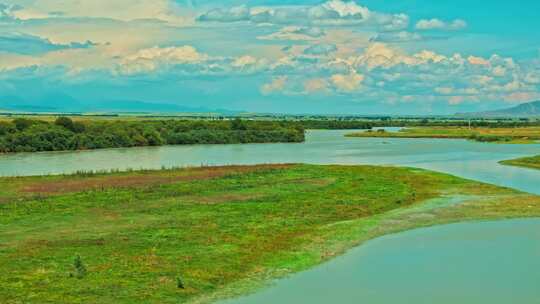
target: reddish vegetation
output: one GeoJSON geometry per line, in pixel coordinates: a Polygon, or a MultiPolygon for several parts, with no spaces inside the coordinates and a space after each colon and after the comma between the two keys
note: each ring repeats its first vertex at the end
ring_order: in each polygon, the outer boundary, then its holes
{"type": "Polygon", "coordinates": [[[287,164],[276,164],[274,165],[242,166],[230,166],[210,167],[192,168],[183,170],[165,171],[148,171],[137,173],[104,175],[84,177],[72,176],[54,180],[32,182],[24,185],[20,188],[22,193],[42,194],[47,195],[94,190],[114,188],[141,187],[145,187],[162,184],[169,184],[181,181],[203,180],[216,178],[231,174],[247,173],[262,170],[284,169],[293,165],[287,164]]]}

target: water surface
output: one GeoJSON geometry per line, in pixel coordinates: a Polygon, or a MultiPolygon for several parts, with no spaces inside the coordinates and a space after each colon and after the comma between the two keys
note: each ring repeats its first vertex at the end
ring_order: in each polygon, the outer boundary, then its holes
{"type": "MultiPolygon", "coordinates": [[[[373,240],[324,265],[280,281],[274,286],[251,296],[233,300],[225,303],[277,303],[284,304],[313,303],[334,303],[338,304],[359,303],[472,303],[540,303],[540,219],[478,223],[466,223],[414,230],[373,240]]],[[[351,131],[309,131],[305,143],[274,144],[172,146],[51,153],[26,153],[0,156],[0,176],[71,173],[80,170],[139,169],[157,169],[162,167],[270,163],[359,164],[398,165],[424,168],[448,173],[467,178],[540,194],[540,170],[529,169],[499,165],[497,161],[519,157],[540,154],[540,144],[514,145],[480,143],[464,140],[375,138],[346,138],[342,135],[351,131]]]]}
{"type": "Polygon", "coordinates": [[[0,176],[70,173],[81,170],[140,169],[158,169],[162,167],[241,164],[274,163],[353,164],[374,164],[412,166],[435,170],[477,180],[540,194],[540,171],[499,165],[497,161],[518,157],[540,154],[540,144],[525,145],[480,143],[464,140],[430,139],[363,138],[347,138],[342,136],[350,131],[308,131],[306,143],[265,144],[168,146],[70,152],[30,153],[0,155],[0,176]]]}
{"type": "Polygon", "coordinates": [[[253,295],[223,302],[223,304],[294,304],[299,303],[322,304],[332,303],[341,304],[356,304],[360,303],[379,304],[411,303],[420,304],[478,304],[482,303],[497,304],[519,303],[536,304],[540,302],[540,219],[529,219],[474,223],[464,223],[418,229],[374,239],[323,265],[280,281],[274,286],[253,295]]]}

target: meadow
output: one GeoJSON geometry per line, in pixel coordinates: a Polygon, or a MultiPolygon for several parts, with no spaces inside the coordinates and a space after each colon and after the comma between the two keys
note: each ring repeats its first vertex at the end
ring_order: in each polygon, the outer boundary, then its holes
{"type": "Polygon", "coordinates": [[[521,167],[531,168],[536,169],[540,169],[540,155],[535,156],[519,158],[510,160],[501,161],[500,163],[505,165],[509,165],[521,167]]]}
{"type": "Polygon", "coordinates": [[[0,178],[0,279],[0,303],[207,303],[223,298],[250,292],[265,285],[269,280],[307,269],[343,253],[348,249],[374,237],[412,228],[466,220],[540,216],[540,197],[434,172],[410,168],[359,166],[326,166],[291,164],[274,165],[209,167],[148,171],[101,173],[81,172],[77,175],[0,178]]]}
{"type": "Polygon", "coordinates": [[[540,139],[540,127],[501,127],[497,128],[483,127],[416,127],[412,128],[404,128],[397,132],[389,132],[382,130],[362,132],[357,132],[345,135],[349,137],[370,137],[393,138],[432,138],[455,139],[468,139],[481,142],[512,143],[532,143],[540,139]]]}

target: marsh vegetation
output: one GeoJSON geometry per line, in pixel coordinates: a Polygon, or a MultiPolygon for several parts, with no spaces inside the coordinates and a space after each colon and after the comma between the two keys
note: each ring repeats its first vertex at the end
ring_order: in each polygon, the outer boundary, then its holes
{"type": "Polygon", "coordinates": [[[540,155],[535,156],[519,158],[510,160],[505,160],[500,162],[501,164],[522,167],[537,169],[540,169],[540,155]]]}
{"type": "Polygon", "coordinates": [[[214,299],[253,290],[268,280],[306,269],[327,260],[368,239],[384,234],[416,227],[463,220],[540,216],[540,197],[420,169],[362,166],[283,165],[215,167],[97,174],[87,172],[69,176],[57,176],[0,178],[0,270],[6,275],[0,276],[0,303],[34,302],[75,303],[81,302],[148,303],[208,302],[214,299]],[[459,204],[449,204],[457,194],[462,198],[459,204]]]}
{"type": "Polygon", "coordinates": [[[531,143],[540,140],[540,127],[500,127],[496,128],[480,127],[408,127],[395,132],[387,132],[383,130],[352,133],[345,135],[349,137],[371,137],[394,138],[432,138],[455,139],[468,139],[480,142],[511,143],[531,143]]]}

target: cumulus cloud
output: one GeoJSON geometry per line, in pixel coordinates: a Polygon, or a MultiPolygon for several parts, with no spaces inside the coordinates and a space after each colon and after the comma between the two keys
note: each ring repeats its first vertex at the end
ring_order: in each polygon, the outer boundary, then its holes
{"type": "Polygon", "coordinates": [[[331,80],[335,86],[339,91],[352,92],[358,90],[366,77],[357,73],[357,72],[353,70],[348,74],[336,74],[331,76],[331,80]]]}
{"type": "Polygon", "coordinates": [[[127,74],[133,74],[154,71],[159,68],[185,64],[197,64],[205,61],[209,59],[208,55],[198,52],[193,46],[183,46],[179,47],[164,47],[166,48],[154,47],[140,50],[134,54],[127,56],[121,63],[121,71],[127,74]]]}
{"type": "Polygon", "coordinates": [[[448,22],[435,18],[431,19],[425,19],[419,20],[416,24],[416,29],[421,30],[461,30],[467,28],[467,22],[461,19],[457,19],[448,22]]]}
{"type": "Polygon", "coordinates": [[[286,85],[288,77],[286,76],[281,76],[274,78],[270,83],[264,84],[261,88],[261,93],[264,95],[268,95],[277,92],[283,91],[286,85]]]}
{"type": "Polygon", "coordinates": [[[329,84],[327,80],[323,78],[315,78],[313,79],[309,79],[304,82],[304,89],[305,93],[309,94],[321,92],[328,92],[329,88],[328,89],[329,84]]]}
{"type": "Polygon", "coordinates": [[[467,59],[470,64],[473,65],[477,65],[486,66],[490,65],[490,62],[487,60],[481,57],[473,56],[469,56],[467,59]]]}
{"type": "Polygon", "coordinates": [[[213,9],[199,16],[197,20],[201,22],[224,22],[224,23],[245,21],[257,24],[300,24],[323,25],[359,25],[374,26],[386,31],[400,30],[406,28],[409,23],[409,17],[404,14],[388,14],[371,11],[366,7],[360,5],[353,1],[331,0],[321,4],[312,6],[292,6],[294,5],[275,7],[251,7],[244,5],[231,8],[219,8],[213,9]]]}

